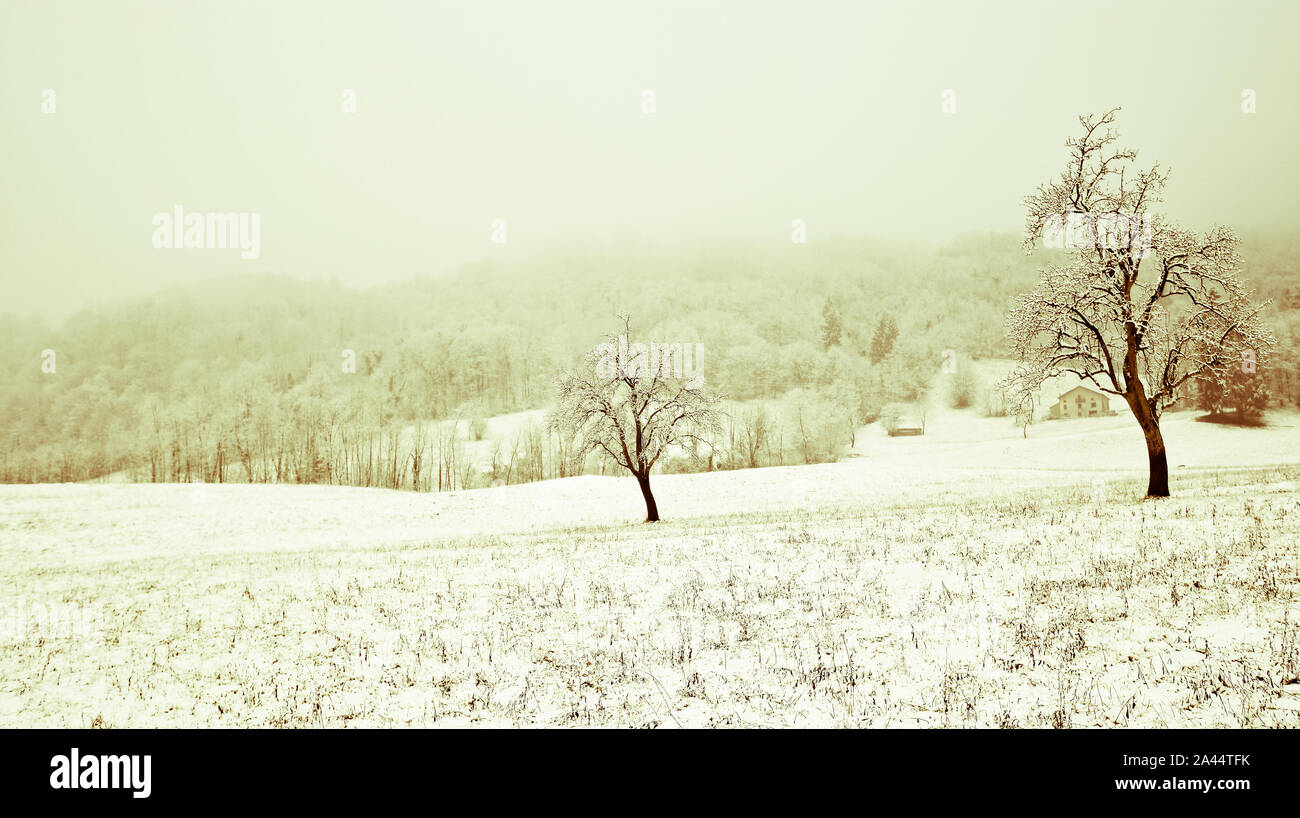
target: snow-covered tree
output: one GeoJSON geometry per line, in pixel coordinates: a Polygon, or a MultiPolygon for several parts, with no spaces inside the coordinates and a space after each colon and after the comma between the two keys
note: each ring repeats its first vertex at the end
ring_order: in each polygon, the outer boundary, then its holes
{"type": "Polygon", "coordinates": [[[650,486],[650,472],[668,448],[699,441],[720,432],[719,396],[707,390],[700,377],[647,352],[645,345],[629,344],[631,322],[625,317],[622,337],[607,336],[607,342],[586,353],[579,371],[562,373],[557,382],[558,404],[550,420],[550,428],[575,440],[574,455],[581,458],[594,451],[600,452],[635,476],[647,507],[647,523],[660,520],[657,505],[650,486]]]}
{"type": "Polygon", "coordinates": [[[1256,360],[1252,358],[1249,366],[1232,366],[1210,372],[1197,380],[1196,406],[1214,416],[1221,416],[1230,411],[1234,414],[1236,421],[1245,424],[1254,424],[1259,422],[1270,398],[1269,390],[1262,372],[1256,371],[1256,365],[1261,368],[1268,363],[1265,359],[1256,360]]]}
{"type": "Polygon", "coordinates": [[[1116,148],[1115,108],[1099,116],[1079,117],[1084,135],[1066,140],[1070,158],[1062,174],[1027,197],[1026,249],[1041,242],[1065,250],[1065,260],[1042,269],[1039,286],[1016,298],[1005,320],[1009,345],[1020,364],[1005,382],[1014,402],[1025,402],[1052,376],[1074,375],[1105,393],[1123,398],[1143,431],[1149,455],[1148,496],[1169,496],[1168,467],[1160,425],[1161,414],[1192,381],[1241,362],[1243,350],[1261,353],[1276,343],[1260,318],[1261,307],[1238,274],[1237,236],[1222,225],[1202,234],[1177,227],[1154,212],[1169,173],[1155,165],[1145,171],[1135,169],[1136,150],[1116,148]]]}

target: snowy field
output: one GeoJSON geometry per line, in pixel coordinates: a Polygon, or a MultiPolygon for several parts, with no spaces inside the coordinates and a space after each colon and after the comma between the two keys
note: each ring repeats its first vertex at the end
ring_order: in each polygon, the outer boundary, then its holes
{"type": "Polygon", "coordinates": [[[0,727],[305,726],[549,726],[1300,727],[1300,415],[1274,414],[1269,429],[1234,429],[1171,414],[1165,423],[1174,498],[1144,501],[1146,457],[1140,433],[1129,417],[1039,423],[1024,437],[1008,420],[937,411],[924,437],[892,439],[865,428],[852,455],[840,463],[653,478],[664,523],[643,525],[644,508],[632,479],[588,477],[444,495],[314,486],[112,484],[0,486],[0,569],[9,598],[0,615],[0,727]]]}

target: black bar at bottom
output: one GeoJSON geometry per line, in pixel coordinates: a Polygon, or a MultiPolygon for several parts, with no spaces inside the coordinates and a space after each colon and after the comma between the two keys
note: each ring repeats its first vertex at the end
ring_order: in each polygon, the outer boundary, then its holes
{"type": "Polygon", "coordinates": [[[1293,791],[1294,749],[1291,734],[1278,731],[758,731],[647,734],[628,731],[500,731],[33,730],[4,732],[0,740],[0,776],[6,801],[18,797],[52,805],[92,806],[112,800],[122,806],[283,804],[291,807],[374,805],[401,798],[452,809],[450,798],[496,808],[505,799],[583,801],[608,792],[607,807],[648,799],[670,802],[689,789],[693,803],[804,794],[818,798],[838,792],[862,799],[906,799],[904,803],[1016,804],[1006,800],[1047,795],[1057,803],[1108,803],[1192,797],[1219,804],[1257,795],[1289,799],[1293,791]]]}

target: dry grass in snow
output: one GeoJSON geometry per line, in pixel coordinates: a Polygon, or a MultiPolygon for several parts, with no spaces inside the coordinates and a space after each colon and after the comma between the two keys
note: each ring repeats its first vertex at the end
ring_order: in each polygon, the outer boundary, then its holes
{"type": "Polygon", "coordinates": [[[88,626],[9,614],[0,649],[0,726],[555,726],[1300,727],[1300,466],[1181,473],[1169,501],[1139,500],[1143,476],[1110,476],[1102,499],[1089,474],[1007,471],[936,473],[930,464],[906,474],[904,458],[892,464],[857,461],[825,466],[655,478],[666,522],[639,525],[635,485],[625,479],[587,478],[440,496],[319,486],[0,486],[0,569],[12,596],[50,611],[100,610],[88,626]]]}

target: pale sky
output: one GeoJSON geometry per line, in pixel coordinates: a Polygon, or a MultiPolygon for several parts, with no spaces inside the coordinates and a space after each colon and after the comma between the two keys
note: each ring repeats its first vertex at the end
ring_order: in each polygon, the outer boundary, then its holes
{"type": "Polygon", "coordinates": [[[269,271],[366,285],[437,271],[474,258],[626,236],[672,239],[720,238],[789,243],[792,218],[807,221],[809,244],[835,233],[944,239],[973,230],[1019,231],[1022,196],[1060,170],[1077,115],[1119,105],[1124,142],[1173,169],[1165,210],[1190,227],[1222,222],[1247,230],[1294,225],[1300,110],[1298,2],[890,3],[844,2],[380,2],[0,1],[0,311],[62,316],[89,304],[140,294],[200,277],[269,271]],[[237,250],[155,250],[151,219],[177,205],[194,212],[257,212],[262,220],[260,257],[244,261],[237,250]],[[507,220],[506,245],[490,243],[493,219],[507,220]],[[343,88],[357,92],[357,113],[340,112],[343,88]],[[1257,113],[1242,114],[1242,89],[1255,90],[1257,113]],[[945,88],[956,92],[956,113],[940,111],[945,88]],[[646,89],[655,92],[655,114],[641,112],[646,89]],[[55,113],[41,112],[46,89],[55,91],[55,113]]]}

